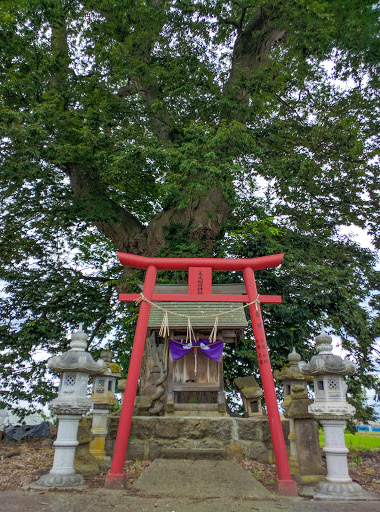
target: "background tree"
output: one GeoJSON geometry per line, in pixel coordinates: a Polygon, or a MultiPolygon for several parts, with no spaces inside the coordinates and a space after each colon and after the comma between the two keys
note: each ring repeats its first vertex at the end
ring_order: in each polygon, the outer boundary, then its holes
{"type": "MultiPolygon", "coordinates": [[[[378,333],[375,255],[340,233],[340,226],[356,225],[370,232],[378,248],[379,191],[375,157],[377,126],[378,8],[370,0],[292,1],[158,0],[13,0],[0,3],[0,53],[2,222],[1,271],[4,288],[0,331],[4,397],[47,400],[51,385],[43,380],[44,364],[33,359],[36,349],[59,351],[67,347],[67,328],[84,320],[90,334],[89,347],[96,350],[109,334],[116,350],[124,359],[136,311],[117,304],[116,289],[132,289],[140,275],[126,273],[121,277],[114,250],[157,256],[226,256],[251,257],[283,251],[287,254],[281,269],[259,273],[261,287],[284,296],[283,306],[267,306],[264,313],[273,362],[280,365],[293,345],[307,358],[311,339],[323,318],[342,339],[343,345],[361,365],[352,388],[358,395],[363,386],[376,387],[374,341],[378,333]]],[[[180,280],[179,274],[162,277],[180,280]]],[[[239,279],[223,275],[220,279],[239,279]]]]}

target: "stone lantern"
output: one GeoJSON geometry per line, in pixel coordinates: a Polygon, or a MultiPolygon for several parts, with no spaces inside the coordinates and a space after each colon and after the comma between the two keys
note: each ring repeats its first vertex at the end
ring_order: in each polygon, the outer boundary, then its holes
{"type": "Polygon", "coordinates": [[[292,351],[288,356],[289,366],[282,369],[281,371],[275,370],[274,375],[276,380],[282,381],[283,387],[284,399],[282,403],[282,406],[285,410],[292,400],[292,392],[295,386],[303,386],[303,387],[307,393],[307,381],[312,379],[312,377],[305,377],[300,371],[297,364],[301,361],[301,357],[296,351],[294,347],[292,351]]]}
{"type": "Polygon", "coordinates": [[[315,402],[309,406],[308,410],[322,425],[324,429],[325,446],[323,450],[326,454],[327,472],[326,480],[318,484],[315,499],[364,500],[371,499],[371,495],[364,490],[359,484],[352,482],[348,472],[347,456],[348,450],[345,444],[344,433],[346,421],[352,417],[356,409],[346,401],[347,386],[344,379],[345,375],[353,375],[356,369],[355,364],[347,359],[343,359],[339,356],[332,354],[332,338],[322,330],[321,334],[316,337],[316,348],[319,354],[312,357],[310,363],[300,362],[299,367],[302,373],[307,376],[313,376],[314,384],[315,402]]]}
{"type": "Polygon", "coordinates": [[[281,405],[284,409],[284,417],[289,421],[289,437],[288,435],[290,449],[289,458],[289,462],[291,473],[295,478],[297,482],[304,484],[319,482],[323,473],[323,469],[320,451],[319,442],[318,429],[317,424],[308,410],[308,406],[313,402],[308,396],[307,383],[314,379],[310,376],[306,376],[302,374],[298,366],[301,357],[293,347],[292,352],[288,354],[289,365],[280,371],[275,370],[274,375],[276,380],[282,381],[283,385],[284,399],[281,405]]]}
{"type": "Polygon", "coordinates": [[[87,398],[87,388],[89,376],[99,373],[107,364],[102,360],[95,362],[90,354],[86,352],[88,336],[82,330],[82,324],[80,324],[79,330],[73,333],[70,345],[71,349],[59,356],[52,357],[48,362],[48,367],[53,371],[61,374],[58,396],[50,403],[49,407],[58,417],[58,425],[57,438],[54,443],[55,451],[53,466],[49,473],[30,486],[36,488],[84,488],[84,481],[82,475],[75,473],[74,466],[75,449],[78,444],[77,437],[79,420],[92,406],[91,400],[87,398]]]}
{"type": "Polygon", "coordinates": [[[110,463],[110,458],[105,455],[105,440],[107,433],[107,428],[108,414],[113,405],[117,402],[115,396],[117,379],[122,377],[119,364],[112,362],[113,353],[108,347],[102,351],[100,357],[105,363],[105,368],[99,374],[94,377],[93,389],[91,399],[93,403],[93,412],[92,431],[94,438],[90,445],[90,451],[100,464],[107,465],[110,463]]]}
{"type": "Polygon", "coordinates": [[[261,404],[261,399],[263,392],[256,381],[254,376],[247,376],[234,379],[235,389],[240,393],[245,413],[245,417],[251,417],[263,415],[261,404]]]}

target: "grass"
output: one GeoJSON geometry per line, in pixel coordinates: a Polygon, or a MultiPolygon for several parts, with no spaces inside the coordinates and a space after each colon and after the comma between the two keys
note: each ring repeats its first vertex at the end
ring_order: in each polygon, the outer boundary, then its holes
{"type": "MultiPolygon", "coordinates": [[[[376,436],[371,432],[360,432],[353,434],[346,432],[345,435],[345,441],[346,445],[349,450],[354,452],[359,451],[374,451],[380,448],[380,436],[376,436]]],[[[320,446],[323,447],[324,445],[324,438],[323,431],[320,429],[319,434],[320,446]]]]}
{"type": "Polygon", "coordinates": [[[138,477],[142,474],[143,470],[138,459],[136,459],[136,463],[132,465],[132,469],[136,471],[138,477]]]}

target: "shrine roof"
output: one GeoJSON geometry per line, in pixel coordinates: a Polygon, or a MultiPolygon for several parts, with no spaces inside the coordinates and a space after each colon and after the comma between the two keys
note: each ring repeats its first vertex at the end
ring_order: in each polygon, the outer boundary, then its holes
{"type": "MultiPolygon", "coordinates": [[[[205,302],[201,303],[195,302],[161,302],[159,303],[152,303],[158,305],[168,311],[186,316],[178,316],[168,313],[169,328],[187,328],[187,316],[191,317],[195,316],[212,315],[207,318],[191,318],[191,324],[193,328],[202,327],[210,327],[210,331],[214,324],[216,315],[232,310],[234,310],[219,317],[218,328],[244,328],[248,326],[245,311],[240,305],[232,303],[213,303],[205,302]]],[[[164,313],[162,310],[152,306],[148,326],[149,328],[159,328],[162,322],[164,313]]]]}

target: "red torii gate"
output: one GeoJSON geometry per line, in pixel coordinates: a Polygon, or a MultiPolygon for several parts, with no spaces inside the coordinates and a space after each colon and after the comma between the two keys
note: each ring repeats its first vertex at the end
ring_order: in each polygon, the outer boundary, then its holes
{"type": "MultiPolygon", "coordinates": [[[[281,303],[281,296],[258,295],[254,274],[256,270],[277,267],[282,261],[284,254],[273,255],[248,259],[188,258],[152,258],[118,252],[118,258],[123,265],[147,270],[142,294],[148,301],[142,300],[140,307],[124,395],[125,397],[121,411],[111,468],[106,477],[105,486],[109,488],[124,488],[127,476],[123,472],[134,405],[151,307],[150,301],[203,302],[235,302],[250,303],[249,308],[261,375],[278,475],[277,492],[286,495],[298,495],[296,482],[291,478],[279,412],[261,312],[259,303],[281,303]],[[212,274],[213,270],[242,271],[247,295],[212,295],[212,274]],[[180,270],[188,271],[188,294],[154,294],[157,270],[180,270]]],[[[119,294],[119,301],[133,301],[141,298],[141,294],[119,294]]]]}

